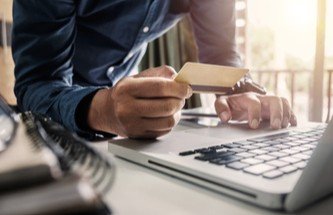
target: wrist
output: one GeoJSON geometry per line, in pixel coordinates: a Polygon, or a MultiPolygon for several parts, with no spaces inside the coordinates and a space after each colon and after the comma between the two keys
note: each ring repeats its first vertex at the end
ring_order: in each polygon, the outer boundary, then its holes
{"type": "Polygon", "coordinates": [[[83,132],[91,130],[88,124],[88,119],[87,121],[89,109],[94,96],[99,91],[97,90],[90,93],[84,97],[83,98],[79,103],[75,111],[75,120],[76,124],[79,129],[79,132],[83,132]]]}
{"type": "Polygon", "coordinates": [[[116,120],[114,112],[114,102],[111,96],[112,90],[112,88],[108,89],[102,89],[97,92],[93,98],[88,112],[87,122],[90,128],[97,131],[107,132],[109,133],[118,134],[115,124],[116,124],[116,120]]]}

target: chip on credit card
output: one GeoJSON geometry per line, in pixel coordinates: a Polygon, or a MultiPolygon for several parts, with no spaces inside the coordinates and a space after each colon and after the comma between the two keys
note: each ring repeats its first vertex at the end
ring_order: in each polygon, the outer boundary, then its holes
{"type": "Polygon", "coordinates": [[[244,68],[229,67],[225,66],[207,64],[187,62],[181,69],[175,78],[175,81],[188,84],[191,86],[194,93],[210,93],[225,94],[231,91],[233,87],[249,70],[244,68]]]}

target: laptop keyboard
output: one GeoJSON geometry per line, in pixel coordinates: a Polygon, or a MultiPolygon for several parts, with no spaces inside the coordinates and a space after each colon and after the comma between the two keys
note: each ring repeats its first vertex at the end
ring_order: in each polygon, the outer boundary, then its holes
{"type": "Polygon", "coordinates": [[[228,168],[263,177],[269,179],[274,179],[296,171],[300,171],[305,168],[306,164],[324,131],[327,125],[324,125],[308,131],[294,131],[288,132],[240,141],[219,145],[215,145],[204,148],[197,149],[181,152],[178,154],[181,156],[192,156],[197,160],[203,162],[207,162],[213,165],[225,166],[228,168]]]}

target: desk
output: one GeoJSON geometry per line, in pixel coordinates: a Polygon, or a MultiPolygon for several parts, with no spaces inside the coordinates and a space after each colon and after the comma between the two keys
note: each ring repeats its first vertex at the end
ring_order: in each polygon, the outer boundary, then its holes
{"type": "MultiPolygon", "coordinates": [[[[216,193],[172,177],[132,163],[116,157],[113,159],[116,163],[117,170],[114,184],[106,199],[115,214],[125,215],[130,214],[142,214],[146,215],[152,214],[156,215],[165,214],[181,215],[194,214],[222,214],[226,215],[231,214],[247,215],[256,214],[283,214],[285,213],[271,211],[257,207],[230,197],[216,193]]],[[[333,196],[323,201],[298,213],[306,215],[311,214],[321,215],[333,213],[333,196]]],[[[107,151],[107,142],[94,143],[95,147],[104,154],[111,156],[107,151]]]]}

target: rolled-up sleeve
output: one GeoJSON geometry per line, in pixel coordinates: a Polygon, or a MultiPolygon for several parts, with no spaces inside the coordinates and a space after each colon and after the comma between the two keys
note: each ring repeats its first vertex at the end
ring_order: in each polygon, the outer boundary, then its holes
{"type": "Polygon", "coordinates": [[[190,8],[190,12],[194,30],[196,39],[199,49],[199,60],[204,63],[208,63],[222,65],[238,67],[242,65],[241,61],[236,49],[235,34],[235,0],[191,0],[190,8]]]}
{"type": "Polygon", "coordinates": [[[15,0],[13,6],[13,41],[12,46],[15,65],[15,76],[16,78],[15,91],[19,107],[25,111],[31,111],[49,116],[56,121],[60,122],[67,128],[76,132],[82,132],[76,124],[75,113],[78,105],[83,98],[99,88],[93,87],[84,87],[77,85],[73,85],[73,70],[72,59],[74,51],[75,31],[75,5],[74,0],[15,0]]]}

